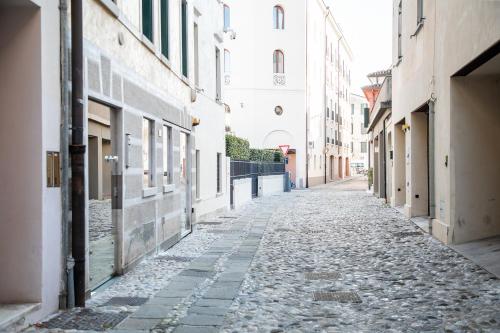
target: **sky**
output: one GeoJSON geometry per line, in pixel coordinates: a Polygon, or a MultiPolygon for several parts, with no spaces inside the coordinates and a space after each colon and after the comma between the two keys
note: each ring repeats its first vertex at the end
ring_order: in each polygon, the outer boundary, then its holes
{"type": "Polygon", "coordinates": [[[392,56],[392,0],[324,0],[329,5],[336,20],[340,25],[347,40],[354,54],[354,64],[352,82],[352,92],[362,94],[360,87],[370,83],[366,77],[368,73],[390,68],[392,56]]]}

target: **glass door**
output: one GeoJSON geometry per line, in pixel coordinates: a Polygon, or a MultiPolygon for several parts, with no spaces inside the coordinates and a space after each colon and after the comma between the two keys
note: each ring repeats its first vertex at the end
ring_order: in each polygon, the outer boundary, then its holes
{"type": "Polygon", "coordinates": [[[180,153],[180,183],[179,185],[180,195],[181,223],[181,235],[183,236],[191,231],[191,221],[190,202],[189,193],[190,195],[189,187],[191,186],[189,181],[190,177],[189,142],[189,135],[181,131],[180,134],[180,147],[179,145],[180,153]]]}

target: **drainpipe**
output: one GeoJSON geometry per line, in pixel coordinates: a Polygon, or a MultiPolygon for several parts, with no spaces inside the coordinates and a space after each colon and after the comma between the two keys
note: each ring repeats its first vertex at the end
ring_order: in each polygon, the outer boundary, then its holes
{"type": "Polygon", "coordinates": [[[432,96],[428,103],[429,110],[428,125],[429,129],[428,134],[429,149],[428,153],[429,173],[429,216],[430,214],[429,223],[429,232],[432,236],[432,220],[436,218],[435,179],[435,98],[432,96]]]}
{"type": "Polygon", "coordinates": [[[306,122],[305,120],[306,128],[306,134],[305,136],[306,140],[305,145],[306,143],[305,156],[306,162],[305,183],[305,187],[309,189],[309,182],[308,178],[309,172],[309,119],[308,83],[308,52],[307,54],[308,46],[308,3],[306,0],[305,4],[306,8],[306,46],[305,51],[306,65],[305,67],[306,71],[305,75],[306,79],[306,86],[305,84],[306,92],[306,122]]]}
{"type": "Polygon", "coordinates": [[[84,142],[84,114],[83,85],[83,22],[82,15],[83,9],[81,0],[71,0],[71,29],[72,51],[72,143],[70,147],[72,179],[71,185],[72,191],[72,251],[75,262],[74,273],[75,305],[78,307],[85,307],[85,258],[86,252],[85,248],[86,244],[85,223],[85,163],[84,161],[86,149],[84,142]]]}
{"type": "MultiPolygon", "coordinates": [[[[337,105],[338,115],[340,115],[340,43],[343,37],[342,35],[338,40],[337,57],[337,86],[337,105]]],[[[337,129],[338,137],[340,137],[340,123],[337,115],[337,129]]],[[[338,153],[340,156],[341,150],[341,146],[340,148],[337,144],[338,153]]],[[[339,174],[340,179],[342,175],[339,174]]],[[[339,170],[340,172],[340,167],[339,170]]]]}
{"type": "Polygon", "coordinates": [[[62,273],[62,288],[60,298],[60,309],[66,309],[74,307],[73,269],[74,263],[69,247],[69,232],[70,228],[69,223],[69,199],[68,195],[69,185],[69,114],[70,110],[69,99],[69,89],[68,85],[69,79],[69,62],[68,33],[67,0],[60,0],[59,9],[60,7],[60,49],[61,65],[60,63],[61,76],[60,80],[61,86],[61,117],[60,140],[61,150],[60,154],[61,158],[61,200],[62,214],[61,218],[62,224],[62,267],[65,267],[62,273]]]}
{"type": "Polygon", "coordinates": [[[325,112],[324,112],[327,108],[327,87],[326,83],[327,75],[327,46],[328,48],[327,41],[328,41],[327,36],[327,20],[330,13],[329,7],[327,5],[326,9],[325,20],[324,25],[325,23],[325,42],[324,65],[324,108],[323,113],[324,119],[324,184],[327,184],[327,141],[326,143],[327,135],[327,118],[325,112]]]}

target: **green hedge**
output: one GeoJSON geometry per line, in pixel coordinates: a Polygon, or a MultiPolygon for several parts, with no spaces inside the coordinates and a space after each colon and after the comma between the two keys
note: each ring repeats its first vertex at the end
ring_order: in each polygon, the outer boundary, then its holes
{"type": "Polygon", "coordinates": [[[253,161],[277,162],[282,162],[283,160],[283,156],[280,150],[264,149],[250,149],[250,160],[253,161]]]}
{"type": "Polygon", "coordinates": [[[247,140],[231,135],[226,135],[226,156],[227,156],[234,160],[250,160],[250,148],[249,143],[247,140]]]}
{"type": "Polygon", "coordinates": [[[232,135],[226,135],[226,155],[234,160],[253,161],[276,162],[282,162],[284,158],[281,150],[264,149],[250,149],[248,140],[243,139],[232,135]]]}

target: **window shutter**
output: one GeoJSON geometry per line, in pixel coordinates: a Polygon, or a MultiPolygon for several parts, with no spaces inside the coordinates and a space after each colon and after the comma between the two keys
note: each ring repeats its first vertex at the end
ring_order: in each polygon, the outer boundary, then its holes
{"type": "Polygon", "coordinates": [[[153,41],[153,5],[152,0],[142,0],[142,25],[143,35],[151,41],[153,41]]]}
{"type": "Polygon", "coordinates": [[[161,51],[164,56],[168,59],[169,57],[169,0],[161,0],[160,6],[161,16],[161,51]]]}

